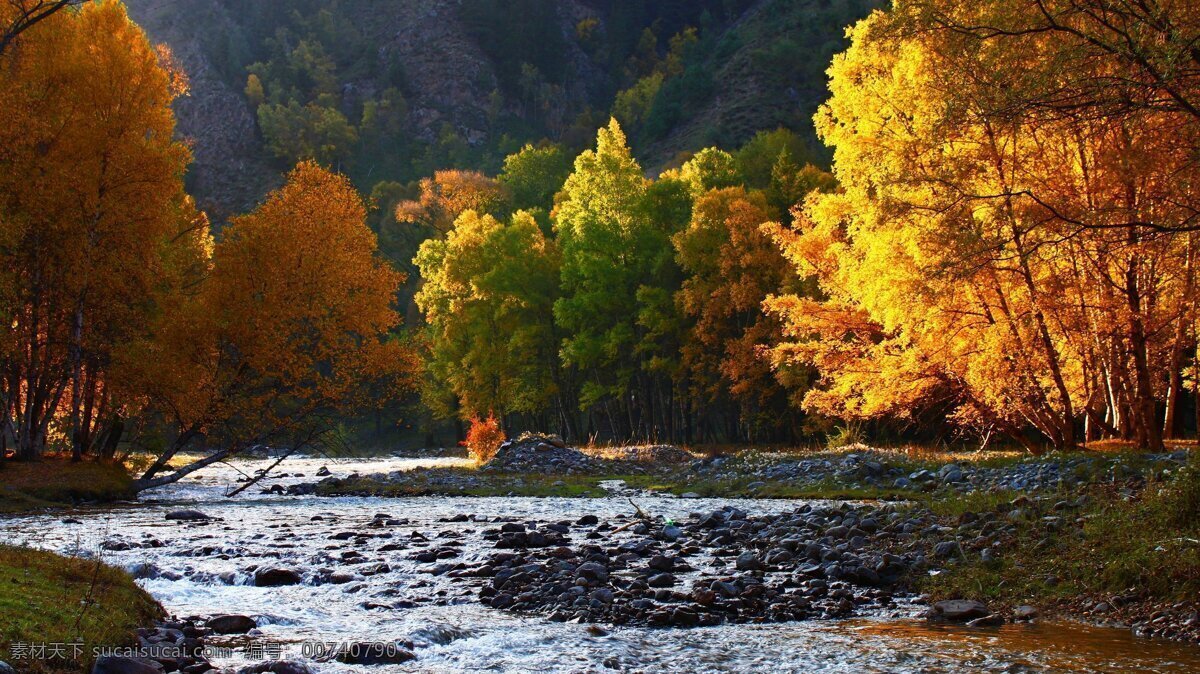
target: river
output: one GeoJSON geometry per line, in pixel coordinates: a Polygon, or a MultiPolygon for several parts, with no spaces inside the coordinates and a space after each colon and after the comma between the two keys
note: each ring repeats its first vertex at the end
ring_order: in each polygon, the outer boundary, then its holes
{"type": "MultiPolygon", "coordinates": [[[[214,643],[230,650],[213,662],[232,667],[253,662],[262,650],[280,649],[297,659],[318,649],[319,643],[413,641],[418,660],[402,665],[359,667],[329,663],[317,665],[320,672],[606,672],[617,671],[934,672],[1005,672],[1050,671],[1173,672],[1200,671],[1200,647],[1133,638],[1128,631],[1057,622],[986,628],[932,626],[914,617],[919,607],[906,606],[850,620],[679,629],[591,627],[511,614],[481,606],[460,580],[427,573],[427,566],[408,559],[410,540],[459,541],[464,562],[485,552],[475,533],[488,524],[443,521],[460,514],[571,521],[587,513],[607,518],[632,510],[625,498],[329,498],[262,495],[255,486],[233,499],[223,496],[239,477],[267,464],[249,460],[210,467],[184,482],[149,492],[139,504],[0,519],[0,539],[72,554],[97,556],[148,577],[138,581],[175,616],[245,613],[259,621],[261,635],[222,638],[214,643]],[[304,584],[273,588],[253,586],[248,567],[258,564],[295,569],[307,579],[304,584]],[[349,547],[361,553],[346,559],[347,543],[332,538],[341,531],[367,532],[379,514],[401,521],[382,536],[349,547]],[[369,568],[382,561],[391,570],[340,584],[314,582],[331,571],[369,568]],[[220,520],[197,524],[166,521],[166,511],[192,507],[220,520]]],[[[281,467],[290,477],[266,480],[265,485],[310,481],[321,465],[339,476],[452,464],[460,459],[333,460],[292,458],[281,467]]],[[[645,497],[638,504],[657,515],[677,518],[731,504],[755,514],[795,508],[799,502],[645,497]]]]}

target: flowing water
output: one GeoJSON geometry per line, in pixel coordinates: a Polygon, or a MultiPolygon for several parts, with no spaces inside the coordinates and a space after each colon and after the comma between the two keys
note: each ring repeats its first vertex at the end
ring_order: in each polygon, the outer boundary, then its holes
{"type": "MultiPolygon", "coordinates": [[[[572,521],[587,513],[609,518],[632,510],[624,498],[585,499],[424,497],[396,499],[263,496],[255,486],[233,499],[223,496],[239,476],[267,465],[259,460],[209,467],[190,480],[146,494],[139,505],[77,510],[69,515],[80,524],[63,523],[64,513],[0,519],[0,540],[82,555],[93,555],[151,577],[138,581],[175,616],[243,613],[257,618],[262,635],[229,637],[215,643],[228,649],[213,661],[224,666],[244,665],[279,649],[296,660],[327,643],[413,641],[418,660],[402,665],[358,667],[323,662],[320,672],[467,671],[521,672],[698,671],[857,672],[1025,672],[1029,671],[1200,672],[1200,647],[1135,639],[1126,631],[1055,622],[988,628],[932,626],[914,618],[916,606],[850,620],[682,629],[598,628],[506,613],[481,606],[461,580],[426,573],[427,565],[409,561],[414,531],[436,543],[459,541],[466,562],[486,552],[475,533],[490,524],[442,521],[458,514],[572,521]],[[307,583],[283,587],[254,587],[247,568],[256,565],[295,569],[307,583]],[[308,584],[323,573],[366,568],[385,561],[392,570],[344,584],[308,584]],[[219,520],[201,524],[166,521],[165,512],[183,507],[198,509],[219,520]],[[359,542],[331,538],[346,531],[388,535],[359,542]],[[383,529],[369,527],[379,513],[408,522],[383,529]],[[340,556],[353,548],[364,556],[346,562],[340,556]],[[138,545],[128,550],[110,550],[123,541],[138,545]],[[405,549],[380,551],[387,544],[405,549]]],[[[311,480],[318,467],[327,464],[336,476],[453,464],[461,459],[393,459],[333,462],[323,459],[291,459],[280,467],[292,477],[266,480],[267,485],[311,480]]],[[[731,504],[755,514],[796,508],[795,501],[688,500],[647,496],[638,502],[654,514],[677,518],[731,504]]]]}

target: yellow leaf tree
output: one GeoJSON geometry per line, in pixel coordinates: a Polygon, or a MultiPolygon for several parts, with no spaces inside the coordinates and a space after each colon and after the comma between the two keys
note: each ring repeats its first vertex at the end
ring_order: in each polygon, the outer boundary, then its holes
{"type": "Polygon", "coordinates": [[[1042,105],[1048,96],[1080,86],[1080,74],[1031,65],[1066,61],[1090,68],[1091,82],[1115,96],[1123,90],[1122,76],[1140,76],[1119,58],[1075,60],[1083,47],[1071,31],[996,32],[984,37],[948,24],[946,15],[963,25],[1004,20],[1019,23],[1038,7],[1013,0],[961,4],[925,0],[898,3],[890,13],[877,12],[851,30],[852,45],[830,68],[832,97],[815,118],[821,136],[834,147],[839,194],[810,196],[795,230],[778,237],[804,273],[817,273],[828,302],[779,297],[769,304],[788,322],[791,339],[775,349],[777,363],[802,360],[822,367],[822,384],[805,399],[809,407],[848,417],[899,415],[950,395],[958,421],[1028,439],[1023,429],[1034,428],[1050,446],[1065,448],[1097,435],[1126,437],[1152,449],[1161,447],[1163,421],[1157,413],[1172,385],[1178,387],[1179,354],[1193,309],[1191,228],[1196,211],[1196,167],[1191,155],[1200,126],[1183,104],[1113,108],[1042,105]]]}

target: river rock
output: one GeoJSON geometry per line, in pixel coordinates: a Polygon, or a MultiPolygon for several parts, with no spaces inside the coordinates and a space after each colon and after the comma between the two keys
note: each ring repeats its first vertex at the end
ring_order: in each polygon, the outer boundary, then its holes
{"type": "Polygon", "coordinates": [[[162,674],[164,670],[160,664],[148,659],[106,655],[98,658],[92,667],[91,674],[162,674]]]}
{"type": "Polygon", "coordinates": [[[602,583],[608,581],[608,572],[606,568],[598,563],[592,562],[587,562],[582,564],[576,569],[575,574],[578,578],[582,578],[590,583],[602,583]]]}
{"type": "Polygon", "coordinates": [[[1032,606],[1027,605],[1017,606],[1013,613],[1014,620],[1021,621],[1030,621],[1036,619],[1039,615],[1039,610],[1032,606]]]}
{"type": "Polygon", "coordinates": [[[757,558],[753,552],[746,551],[738,556],[735,563],[737,570],[748,571],[763,570],[763,563],[757,558]]]}
{"type": "Polygon", "coordinates": [[[295,571],[289,569],[277,568],[256,570],[254,578],[256,586],[265,587],[270,587],[292,585],[299,584],[302,580],[301,576],[295,571]]]}
{"type": "Polygon", "coordinates": [[[933,609],[934,613],[933,618],[954,622],[964,622],[987,616],[991,613],[983,603],[973,600],[944,600],[934,604],[933,609]]]}
{"type": "Polygon", "coordinates": [[[934,548],[934,556],[940,559],[948,559],[956,556],[959,550],[959,546],[957,542],[953,541],[944,541],[936,544],[934,548]]]}
{"type": "Polygon", "coordinates": [[[516,439],[503,442],[494,457],[483,466],[481,470],[524,473],[556,474],[589,471],[599,467],[601,462],[586,455],[576,449],[565,447],[560,439],[553,436],[527,433],[516,439]]]}
{"type": "Polygon", "coordinates": [[[257,627],[256,621],[248,616],[235,614],[214,616],[204,624],[218,634],[243,634],[257,627]]]}
{"type": "Polygon", "coordinates": [[[648,567],[658,571],[669,572],[675,569],[675,558],[662,555],[653,555],[647,564],[648,567]]]}
{"type": "Polygon", "coordinates": [[[667,588],[672,587],[677,584],[677,579],[672,573],[660,573],[652,576],[648,579],[647,584],[653,588],[667,588]]]}
{"type": "Polygon", "coordinates": [[[187,509],[182,509],[168,512],[165,517],[167,520],[176,521],[208,521],[211,517],[197,510],[187,509]]]}

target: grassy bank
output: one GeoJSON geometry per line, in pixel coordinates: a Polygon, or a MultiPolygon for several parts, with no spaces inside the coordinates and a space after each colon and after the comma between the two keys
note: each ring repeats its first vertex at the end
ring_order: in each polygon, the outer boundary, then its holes
{"type": "Polygon", "coordinates": [[[1189,465],[1166,479],[1150,481],[1142,490],[1125,486],[1091,484],[1075,492],[1043,495],[1032,499],[1012,493],[990,493],[932,499],[926,505],[951,523],[964,520],[964,513],[992,513],[1013,525],[991,545],[1001,553],[988,562],[976,551],[969,551],[941,574],[921,579],[920,588],[936,598],[977,598],[997,607],[1030,604],[1067,614],[1087,614],[1101,620],[1135,623],[1166,607],[1185,614],[1195,610],[1200,593],[1200,460],[1194,454],[1189,465]]]}
{"type": "Polygon", "coordinates": [[[87,460],[75,463],[59,458],[44,458],[38,461],[22,462],[6,461],[0,471],[0,513],[12,513],[42,508],[67,506],[83,502],[104,502],[130,498],[134,496],[131,477],[123,466],[87,460]]]}
{"type": "Polygon", "coordinates": [[[0,545],[0,658],[24,672],[78,672],[89,665],[93,646],[128,646],[135,642],[135,630],[162,617],[163,609],[124,572],[92,560],[65,557],[47,552],[0,545]],[[47,644],[47,659],[40,661],[18,658],[11,648],[18,643],[47,644]],[[50,658],[50,644],[68,644],[83,643],[83,655],[77,660],[72,660],[73,648],[67,646],[63,657],[50,658]]]}

